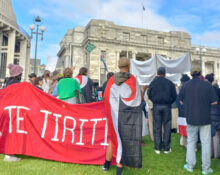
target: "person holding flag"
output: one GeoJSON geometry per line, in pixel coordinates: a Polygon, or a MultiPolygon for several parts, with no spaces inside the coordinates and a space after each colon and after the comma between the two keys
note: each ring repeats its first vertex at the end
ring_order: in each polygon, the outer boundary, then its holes
{"type": "Polygon", "coordinates": [[[130,65],[130,60],[124,57],[119,60],[118,65],[120,71],[110,78],[106,87],[104,96],[104,100],[108,121],[110,141],[110,145],[108,149],[106,157],[106,161],[103,167],[103,171],[108,171],[110,163],[112,156],[116,158],[117,166],[117,170],[116,175],[121,175],[123,170],[123,166],[127,166],[135,168],[142,168],[142,152],[141,148],[142,138],[142,119],[141,96],[141,91],[137,81],[135,77],[129,73],[130,65]]]}

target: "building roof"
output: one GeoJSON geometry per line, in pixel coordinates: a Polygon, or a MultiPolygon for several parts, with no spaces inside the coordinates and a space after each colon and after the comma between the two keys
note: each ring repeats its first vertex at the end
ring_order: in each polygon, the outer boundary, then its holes
{"type": "Polygon", "coordinates": [[[5,27],[7,27],[12,28],[16,30],[17,32],[21,34],[28,39],[29,39],[29,35],[28,34],[22,27],[17,24],[17,21],[16,16],[13,9],[12,5],[11,0],[0,0],[0,28],[2,24],[3,29],[5,27]]]}
{"type": "Polygon", "coordinates": [[[0,20],[1,20],[5,23],[10,25],[11,26],[12,26],[17,29],[19,29],[18,26],[15,14],[13,10],[11,0],[0,0],[0,20]]]}

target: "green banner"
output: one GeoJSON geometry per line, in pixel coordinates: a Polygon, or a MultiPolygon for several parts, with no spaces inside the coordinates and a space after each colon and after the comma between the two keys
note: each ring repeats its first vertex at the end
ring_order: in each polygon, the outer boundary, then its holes
{"type": "Polygon", "coordinates": [[[91,52],[96,48],[96,46],[90,43],[88,43],[85,49],[86,49],[86,51],[90,53],[91,52]]]}

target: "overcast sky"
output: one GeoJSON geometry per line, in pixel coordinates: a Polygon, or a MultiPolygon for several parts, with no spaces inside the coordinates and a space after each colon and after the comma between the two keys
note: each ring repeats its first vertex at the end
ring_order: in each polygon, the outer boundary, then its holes
{"type": "MultiPolygon", "coordinates": [[[[41,58],[44,64],[46,62],[47,56],[56,56],[59,49],[59,43],[68,29],[72,29],[75,26],[84,26],[88,23],[90,19],[104,19],[112,21],[116,24],[137,27],[142,27],[142,4],[146,7],[143,16],[144,21],[143,26],[145,28],[162,31],[179,30],[190,33],[192,38],[192,44],[209,46],[210,47],[216,47],[220,48],[220,0],[12,0],[14,10],[17,17],[17,22],[30,34],[29,25],[33,23],[34,16],[41,16],[44,20],[43,25],[47,28],[45,35],[44,40],[39,42],[38,58],[41,58]]],[[[35,44],[33,39],[31,57],[34,58],[34,48],[35,44]]]]}

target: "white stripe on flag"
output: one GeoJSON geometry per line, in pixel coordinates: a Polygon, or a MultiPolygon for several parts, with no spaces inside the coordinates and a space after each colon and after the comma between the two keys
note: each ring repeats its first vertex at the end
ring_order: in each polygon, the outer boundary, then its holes
{"type": "Polygon", "coordinates": [[[187,126],[186,118],[182,117],[178,117],[178,125],[187,126]]]}

